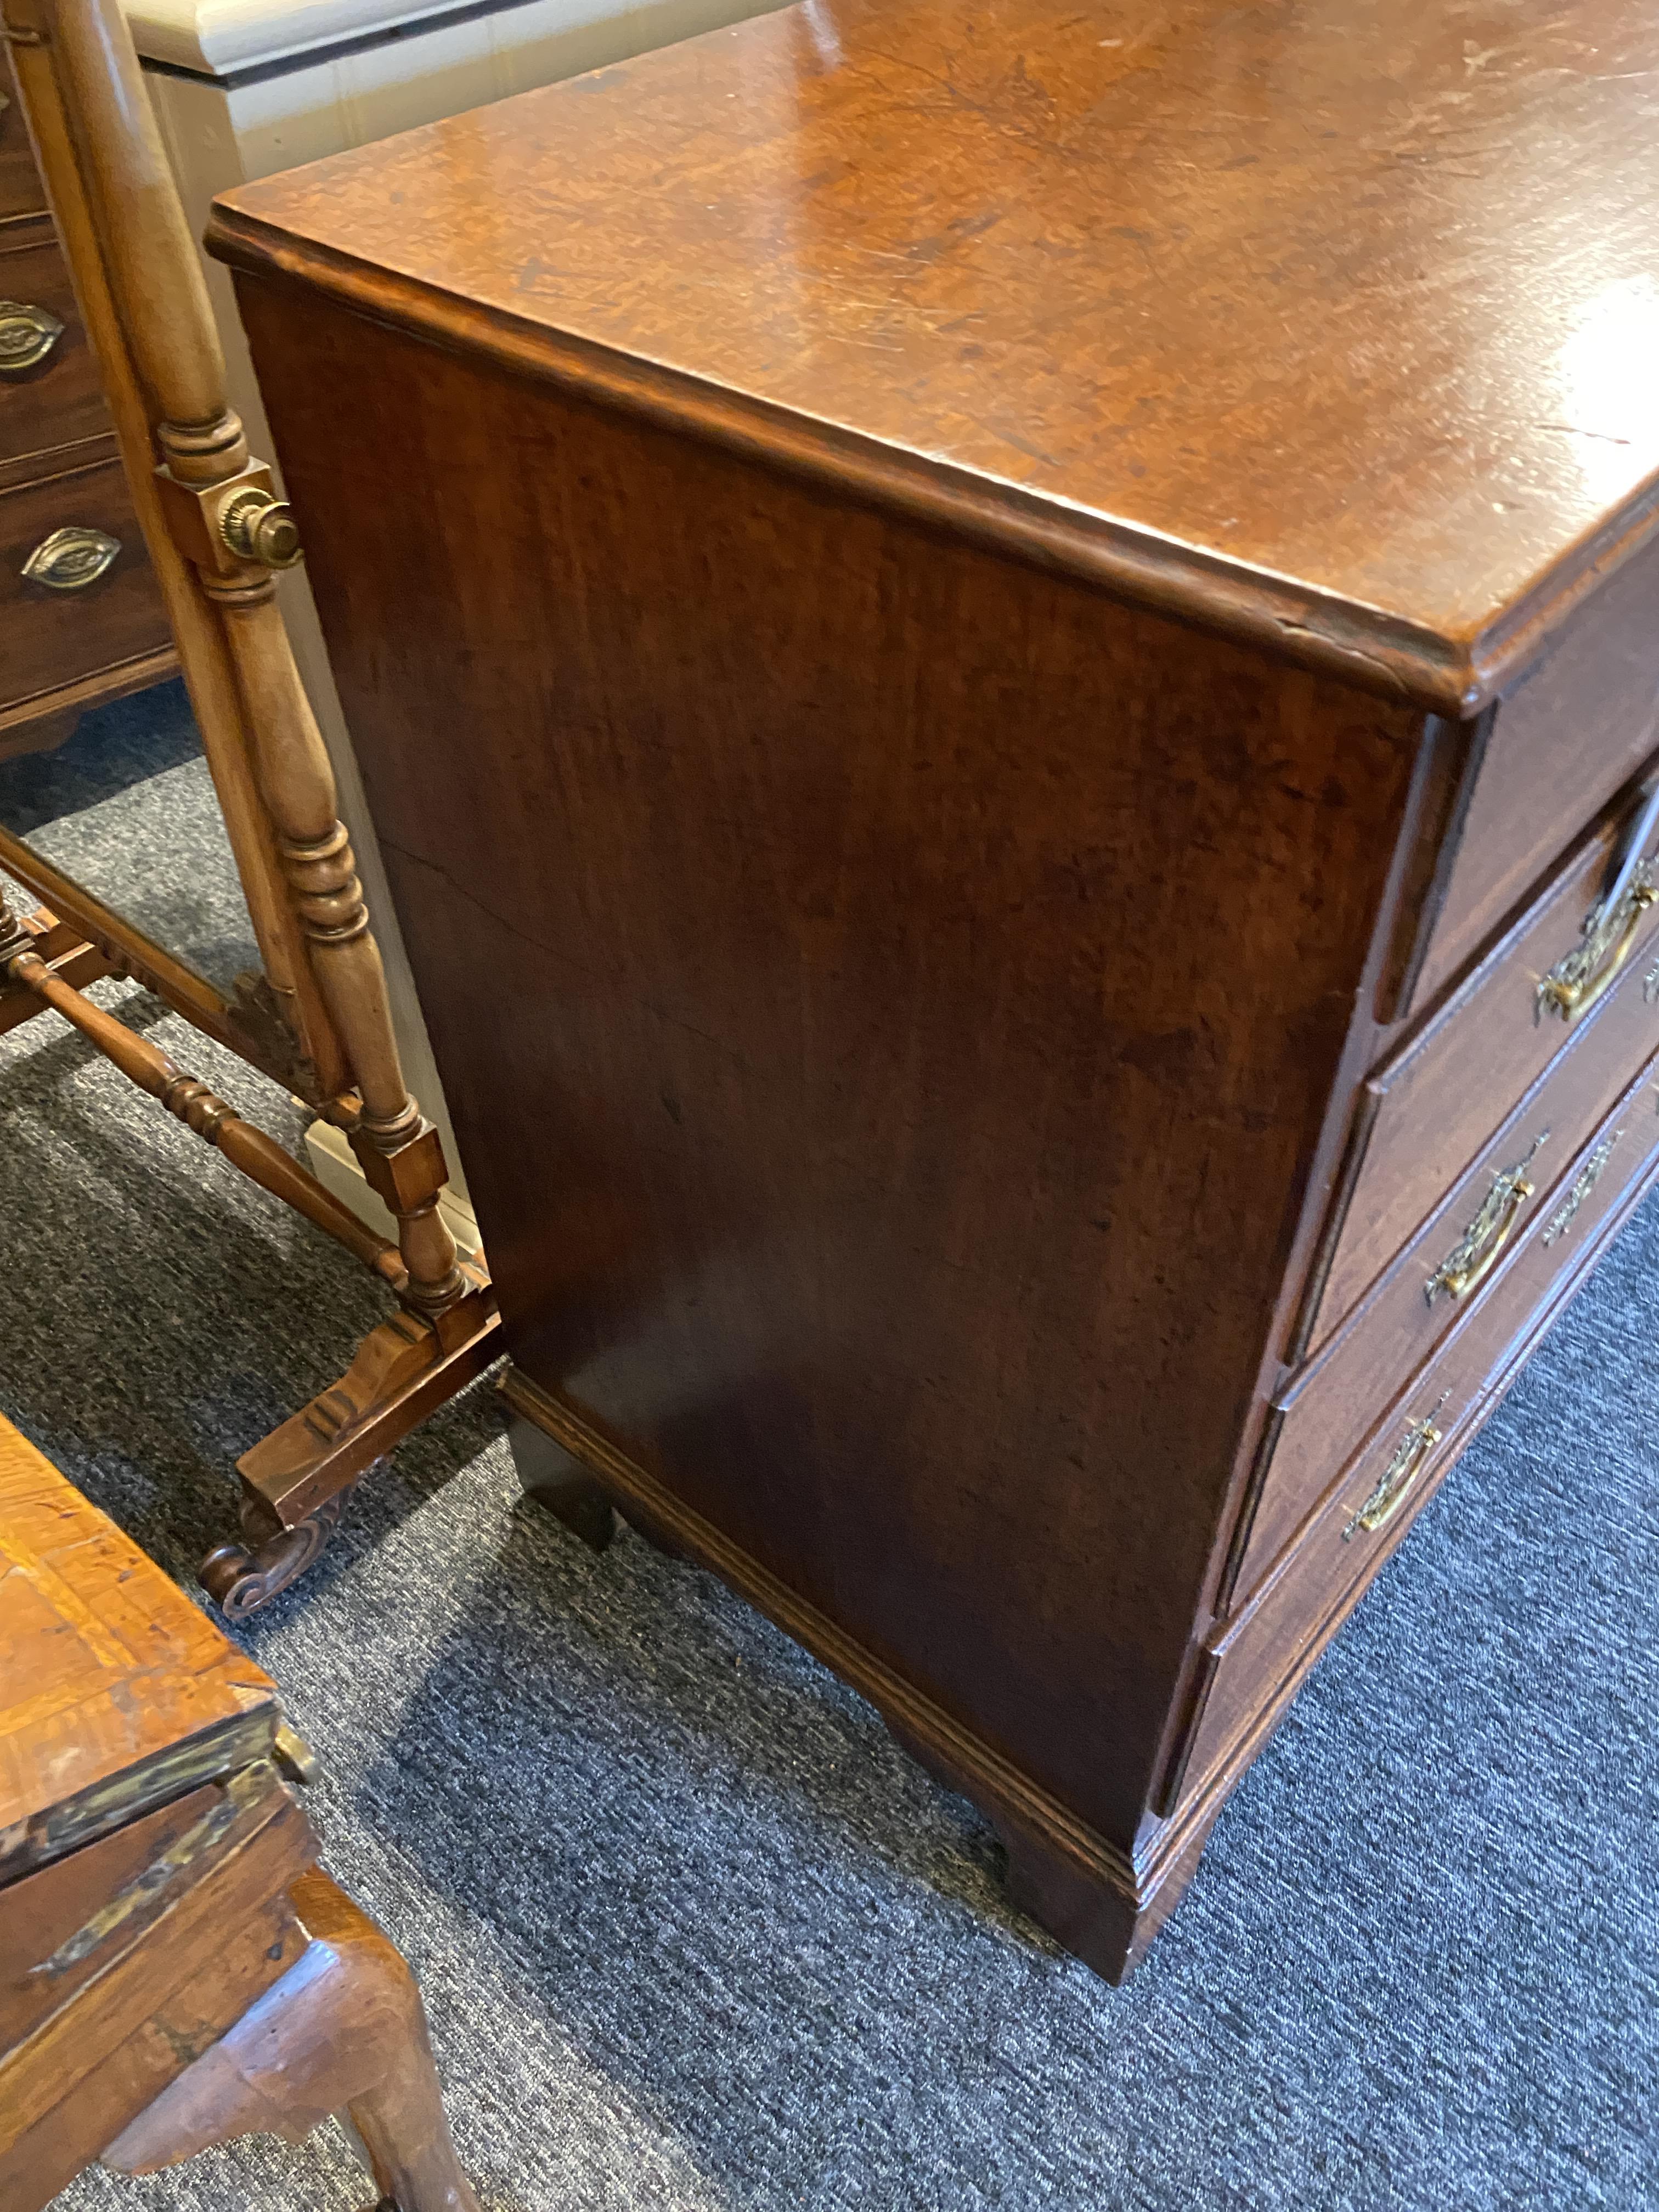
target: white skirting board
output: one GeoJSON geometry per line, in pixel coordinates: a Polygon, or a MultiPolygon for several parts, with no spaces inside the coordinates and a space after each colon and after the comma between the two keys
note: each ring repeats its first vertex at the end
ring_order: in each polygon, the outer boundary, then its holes
{"type": "MultiPolygon", "coordinates": [[[[775,0],[123,0],[192,231],[200,236],[215,192],[738,20],[775,0]]],[[[469,1215],[451,1125],[313,602],[301,569],[282,579],[282,605],[301,674],[336,769],[340,802],[386,967],[395,1035],[409,1086],[439,1132],[453,1174],[445,1206],[459,1243],[469,1215]]],[[[227,269],[204,264],[224,347],[228,395],[259,458],[276,461],[227,269]]],[[[319,1177],[379,1227],[382,1212],[336,1133],[325,1126],[311,1146],[319,1177]]]]}

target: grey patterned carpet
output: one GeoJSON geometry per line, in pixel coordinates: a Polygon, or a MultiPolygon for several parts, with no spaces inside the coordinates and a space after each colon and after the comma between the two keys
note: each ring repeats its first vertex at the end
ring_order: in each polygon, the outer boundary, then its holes
{"type": "MultiPolygon", "coordinates": [[[[682,2207],[688,2212],[1232,2211],[1232,2208],[1635,2208],[1659,2202],[1656,1770],[1659,1531],[1650,1431],[1658,1392],[1659,1210],[1650,1205],[1607,1261],[1339,1642],[1223,1817],[1193,1890],[1134,1981],[1113,1993],[1006,1911],[988,1832],[896,1750],[867,1708],[708,1578],[664,1561],[628,1534],[597,1560],[520,1504],[488,1387],[437,1417],[358,1501],[323,1565],[246,1634],[327,1767],[313,1800],[333,1869],[381,1918],[422,1978],[458,2138],[490,2212],[682,2207]]],[[[233,1457],[338,1370],[379,1306],[347,1261],[216,1163],[55,1023],[42,1019],[0,1043],[0,1182],[11,1313],[0,1340],[0,1402],[86,1491],[180,1577],[227,1527],[233,1457]]],[[[257,2140],[143,2182],[88,2173],[62,2200],[70,2208],[351,2212],[369,2193],[331,2127],[297,2150],[257,2140]]],[[[201,836],[209,799],[199,769],[175,765],[164,781],[99,796],[51,832],[88,867],[143,848],[145,809],[165,808],[173,843],[201,836]]],[[[127,986],[99,990],[269,1125],[298,1134],[287,1103],[127,986]]]]}

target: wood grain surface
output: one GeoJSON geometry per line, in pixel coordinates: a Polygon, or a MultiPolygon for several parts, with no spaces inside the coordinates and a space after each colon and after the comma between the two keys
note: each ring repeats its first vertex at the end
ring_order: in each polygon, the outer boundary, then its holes
{"type": "Polygon", "coordinates": [[[310,1941],[294,1969],[219,2040],[189,2064],[104,2152],[104,2162],[122,2172],[148,2172],[178,2163],[204,2148],[247,2134],[280,2132],[291,2141],[304,2137],[332,2112],[347,2112],[368,2154],[382,2204],[409,2212],[480,2212],[477,2199],[457,2159],[445,2117],[421,1996],[407,1963],[378,1926],[319,1869],[300,1875],[289,1893],[310,1941]]]}
{"type": "Polygon", "coordinates": [[[0,44],[0,222],[45,208],[46,198],[34,162],[9,58],[0,44]]]}
{"type": "MultiPolygon", "coordinates": [[[[1595,1133],[1595,1142],[1616,1139],[1608,1161],[1561,1232],[1546,1241],[1548,1217],[1540,1216],[1441,1349],[1342,1474],[1303,1540],[1282,1553],[1275,1570],[1212,1633],[1211,1685],[1194,1734],[1176,1832],[1212,1817],[1206,1801],[1231,1784],[1284,1713],[1306,1672],[1443,1481],[1455,1479],[1455,1462],[1521,1370],[1527,1357],[1659,1171],[1659,1139],[1651,1107],[1659,1061],[1650,1061],[1595,1133]],[[1358,1511],[1375,1493],[1414,1420],[1431,1420],[1440,1437],[1396,1513],[1373,1532],[1352,1526],[1358,1511]]],[[[1574,1164],[1581,1170],[1594,1144],[1574,1164]]]]}
{"type": "Polygon", "coordinates": [[[1255,1514],[1237,1587],[1246,1589],[1274,1557],[1389,1404],[1460,1320],[1476,1292],[1462,1297],[1442,1288],[1431,1301],[1425,1286],[1477,1218],[1498,1174],[1524,1164],[1533,1194],[1518,1206],[1506,1239],[1513,1242],[1551,1218],[1574,1178],[1582,1147],[1624,1089],[1631,1073],[1659,1044],[1659,1013],[1644,993],[1642,970],[1632,967],[1516,1108],[1463,1175],[1452,1180],[1425,1222],[1340,1333],[1309,1369],[1297,1374],[1274,1403],[1283,1417],[1255,1514]]]}
{"type": "MultiPolygon", "coordinates": [[[[1558,884],[1525,942],[1504,935],[1649,751],[1658,422],[1642,398],[1654,319],[1656,26],[1636,0],[1544,1],[1510,36],[1471,9],[1183,1],[1152,22],[1027,4],[824,0],[240,191],[219,207],[211,242],[237,268],[246,321],[501,1292],[515,1404],[586,1471],[562,1486],[602,1534],[606,1499],[729,1578],[863,1687],[935,1771],[972,1790],[1008,1841],[1016,1891],[1104,1972],[1121,1974],[1180,1890],[1225,1785],[1283,1703],[1271,1664],[1232,1670],[1224,1698],[1255,1702],[1178,1786],[1218,1668],[1267,1429],[1294,1379],[1316,1255],[1334,1252],[1357,1109],[1413,1022],[1455,1025],[1455,1112],[1393,1153],[1365,1218],[1391,1224],[1353,1296],[1438,1208],[1565,1037],[1541,1034],[1488,1066],[1498,989],[1455,996],[1483,957],[1513,981],[1568,896],[1558,884]]],[[[1360,1410],[1373,1427],[1423,1362],[1467,1347],[1473,1405],[1530,1325],[1499,1296],[1508,1263],[1448,1328],[1397,1329],[1360,1410]]],[[[1622,999],[1561,1078],[1567,1144],[1647,1053],[1622,999]]],[[[1308,1567],[1292,1674],[1358,1593],[1308,1567]]],[[[1364,1442],[1333,1420],[1296,1520],[1364,1442]]],[[[1572,1271],[1551,1250],[1544,1310],[1572,1271]]]]}
{"type": "Polygon", "coordinates": [[[10,2212],[33,2212],[89,2161],[199,2052],[206,2050],[304,1954],[305,1942],[288,1897],[289,1886],[315,1858],[317,1842],[297,1802],[269,1765],[256,1765],[200,1790],[0,1890],[0,2199],[10,2212]]]}
{"type": "MultiPolygon", "coordinates": [[[[1477,955],[1490,934],[1527,896],[1540,858],[1613,795],[1659,745],[1659,544],[1650,544],[1612,577],[1548,651],[1509,684],[1498,703],[1456,836],[1455,854],[1414,994],[1417,1005],[1425,1005],[1477,955]]],[[[1650,358],[1659,359],[1659,332],[1650,358]]]]}
{"type": "MultiPolygon", "coordinates": [[[[1578,945],[1586,917],[1599,900],[1613,856],[1641,802],[1640,786],[1626,794],[1565,854],[1520,916],[1492,943],[1457,991],[1401,1037],[1368,1078],[1359,1108],[1363,1127],[1309,1340],[1316,1352],[1352,1310],[1569,1040],[1559,1018],[1540,1016],[1537,988],[1552,969],[1578,945]]],[[[1635,975],[1648,966],[1659,912],[1650,909],[1640,923],[1627,963],[1635,975]]],[[[1659,1013],[1645,1000],[1627,1012],[1634,1041],[1644,1018],[1659,1036],[1659,1013]]]]}
{"type": "Polygon", "coordinates": [[[266,1754],[281,1717],[274,1685],[138,1548],[79,1494],[37,1449],[0,1416],[0,1882],[117,1826],[186,1789],[266,1754]]]}
{"type": "Polygon", "coordinates": [[[388,867],[459,1125],[513,1355],[787,1581],[1036,1771],[1106,1833],[1133,1835],[1359,989],[1413,763],[1417,716],[758,470],[633,420],[525,393],[514,380],[308,300],[303,315],[258,283],[245,305],[388,867]],[[362,439],[340,392],[370,392],[386,447],[362,439]],[[359,518],[377,501],[376,557],[362,561],[359,518]]]}
{"type": "Polygon", "coordinates": [[[64,326],[46,359],[33,369],[0,380],[0,483],[57,472],[48,457],[54,450],[94,439],[102,441],[97,450],[79,458],[99,459],[106,448],[107,417],[97,366],[82,325],[72,285],[48,216],[43,214],[37,222],[0,224],[0,299],[44,310],[64,326]]]}
{"type": "Polygon", "coordinates": [[[1659,437],[1648,368],[1658,346],[1659,26],[1642,0],[1547,0],[1518,18],[1438,0],[1276,0],[1247,9],[1187,0],[1155,14],[1027,0],[821,0],[239,189],[220,205],[219,250],[311,269],[349,292],[356,269],[376,270],[380,312],[533,335],[544,373],[599,378],[620,358],[653,404],[690,422],[715,393],[729,434],[760,435],[786,419],[797,447],[860,445],[926,488],[966,484],[1009,531],[1049,529],[1049,556],[1106,562],[1126,587],[1280,632],[1287,650],[1338,653],[1445,703],[1483,696],[1536,645],[1530,625],[1611,547],[1650,531],[1659,437]]]}

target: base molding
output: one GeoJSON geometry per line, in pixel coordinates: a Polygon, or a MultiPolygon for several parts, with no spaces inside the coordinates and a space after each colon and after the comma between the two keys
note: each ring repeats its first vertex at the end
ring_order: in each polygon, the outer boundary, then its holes
{"type": "MultiPolygon", "coordinates": [[[[1200,1820],[1164,1825],[1144,1855],[1133,1856],[1093,1829],[793,1589],[518,1368],[509,1364],[498,1387],[514,1413],[585,1469],[599,1493],[653,1542],[708,1569],[873,1704],[896,1741],[945,1786],[969,1798],[991,1822],[1008,1852],[1010,1899],[1066,1948],[1111,1983],[1121,1982],[1165,1919],[1193,1871],[1218,1806],[1200,1820]]],[[[580,1529],[575,1484],[550,1474],[544,1451],[526,1450],[521,1471],[527,1492],[543,1497],[567,1525],[580,1529]]]]}

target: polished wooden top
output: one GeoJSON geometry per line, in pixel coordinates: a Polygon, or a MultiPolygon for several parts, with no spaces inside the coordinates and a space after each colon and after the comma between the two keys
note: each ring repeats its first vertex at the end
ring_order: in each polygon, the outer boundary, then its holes
{"type": "Polygon", "coordinates": [[[144,1553],[80,1494],[44,1455],[0,1416],[0,1884],[199,1784],[269,1753],[282,1713],[274,1685],[144,1553]]]}
{"type": "Polygon", "coordinates": [[[302,270],[361,304],[902,500],[1206,619],[1440,703],[1483,698],[1608,560],[1639,544],[1659,505],[1659,17],[1646,0],[1542,0],[1517,10],[1420,0],[1178,0],[1155,10],[1024,0],[811,0],[728,30],[236,191],[221,206],[212,239],[229,259],[302,270]]]}

